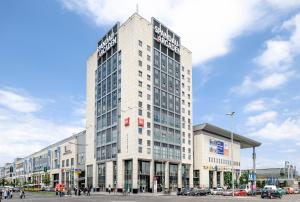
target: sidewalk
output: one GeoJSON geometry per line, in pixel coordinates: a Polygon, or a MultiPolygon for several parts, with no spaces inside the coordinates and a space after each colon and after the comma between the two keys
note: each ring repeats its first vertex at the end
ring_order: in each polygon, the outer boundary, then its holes
{"type": "MultiPolygon", "coordinates": [[[[141,193],[133,194],[134,193],[127,194],[127,196],[131,196],[132,195],[137,196],[135,195],[142,196],[175,196],[176,194],[176,192],[171,192],[170,194],[166,194],[159,192],[155,194],[156,193],[145,192],[143,193],[139,192],[141,193]]],[[[110,194],[107,192],[91,192],[91,195],[121,195],[119,196],[123,195],[123,193],[117,192],[116,193],[112,192],[110,194]]]]}

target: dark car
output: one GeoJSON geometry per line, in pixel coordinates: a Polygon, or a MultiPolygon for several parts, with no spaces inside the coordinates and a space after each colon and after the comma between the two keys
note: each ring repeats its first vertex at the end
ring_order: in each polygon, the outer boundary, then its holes
{"type": "Polygon", "coordinates": [[[177,191],[177,195],[179,196],[180,195],[185,196],[189,196],[191,194],[191,190],[189,189],[182,189],[181,191],[177,191]]]}
{"type": "Polygon", "coordinates": [[[207,191],[204,189],[195,188],[191,190],[190,193],[191,196],[203,196],[207,195],[207,191]]]}
{"type": "Polygon", "coordinates": [[[261,193],[261,198],[271,198],[269,199],[274,198],[280,198],[282,197],[282,193],[277,190],[267,189],[263,189],[261,193]]]}

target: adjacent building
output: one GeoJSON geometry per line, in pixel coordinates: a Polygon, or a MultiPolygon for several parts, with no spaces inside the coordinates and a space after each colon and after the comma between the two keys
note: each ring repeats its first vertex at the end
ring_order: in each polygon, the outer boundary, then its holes
{"type": "Polygon", "coordinates": [[[194,125],[194,186],[201,187],[224,187],[224,175],[227,171],[231,173],[233,170],[235,180],[239,179],[241,173],[240,166],[241,165],[240,158],[240,150],[247,148],[253,148],[253,155],[254,167],[251,171],[255,170],[255,147],[261,146],[261,143],[243,136],[234,133],[232,134],[233,140],[233,146],[231,143],[231,131],[226,130],[211,124],[205,123],[205,124],[194,125]]]}
{"type": "Polygon", "coordinates": [[[90,57],[87,62],[87,111],[86,118],[87,122],[86,135],[88,145],[94,145],[87,148],[86,171],[86,181],[88,186],[92,186],[104,190],[110,186],[114,188],[131,190],[135,193],[139,190],[152,191],[167,189],[173,190],[184,187],[193,187],[193,147],[192,114],[192,53],[181,44],[181,38],[174,32],[154,18],[150,22],[136,13],[122,24],[116,23],[98,42],[97,49],[90,57]]]}
{"type": "Polygon", "coordinates": [[[47,147],[28,156],[23,158],[16,158],[13,163],[7,163],[1,170],[1,174],[8,184],[21,185],[28,184],[41,186],[39,187],[54,187],[58,183],[63,183],[67,188],[80,187],[84,187],[85,183],[85,152],[86,148],[85,139],[85,131],[82,131],[47,147]]]}

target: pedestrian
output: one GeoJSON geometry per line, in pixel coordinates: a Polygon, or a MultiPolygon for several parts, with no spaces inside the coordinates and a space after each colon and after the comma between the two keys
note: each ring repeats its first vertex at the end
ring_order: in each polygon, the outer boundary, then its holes
{"type": "Polygon", "coordinates": [[[4,192],[4,199],[7,199],[8,195],[8,191],[6,189],[4,192]]]}
{"type": "Polygon", "coordinates": [[[110,183],[108,189],[109,195],[111,192],[111,188],[110,183]]]}
{"type": "Polygon", "coordinates": [[[74,187],[74,191],[75,197],[77,194],[77,189],[78,188],[74,187]]]}
{"type": "Polygon", "coordinates": [[[20,193],[20,197],[21,199],[25,198],[25,194],[24,190],[21,190],[20,193]]]}
{"type": "Polygon", "coordinates": [[[11,189],[9,192],[9,198],[12,199],[13,198],[13,194],[11,189]]]}
{"type": "Polygon", "coordinates": [[[91,187],[88,187],[87,190],[87,196],[90,196],[91,187]]]}
{"type": "Polygon", "coordinates": [[[2,198],[2,194],[3,194],[2,190],[0,190],[0,202],[1,202],[2,198]]]}

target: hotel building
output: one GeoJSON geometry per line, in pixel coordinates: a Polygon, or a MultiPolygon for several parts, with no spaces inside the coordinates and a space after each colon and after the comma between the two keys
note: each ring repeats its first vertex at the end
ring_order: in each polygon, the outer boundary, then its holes
{"type": "Polygon", "coordinates": [[[98,42],[97,48],[87,61],[87,116],[86,138],[87,144],[92,146],[87,147],[86,172],[86,184],[104,191],[109,187],[129,190],[134,192],[143,191],[151,191],[174,190],[184,187],[193,187],[193,138],[192,115],[192,53],[182,45],[180,37],[174,32],[154,18],[149,21],[135,13],[123,24],[116,23],[98,42]]]}

